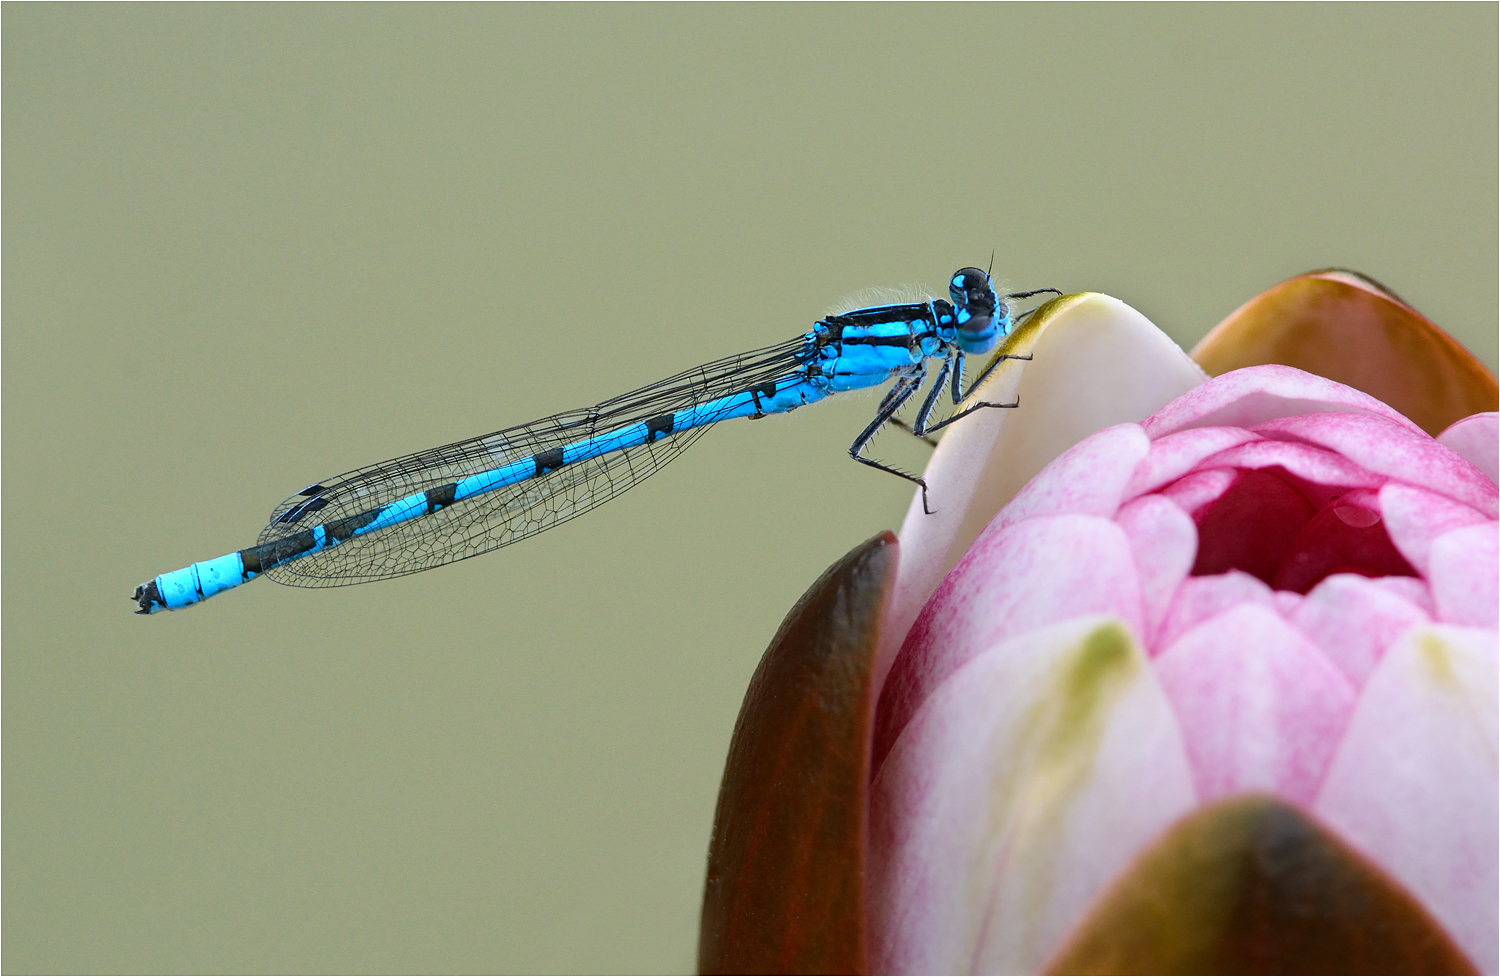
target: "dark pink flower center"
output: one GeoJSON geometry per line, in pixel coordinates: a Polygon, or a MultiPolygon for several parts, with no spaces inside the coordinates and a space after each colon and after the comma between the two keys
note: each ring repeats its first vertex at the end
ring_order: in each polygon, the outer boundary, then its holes
{"type": "Polygon", "coordinates": [[[1216,575],[1234,569],[1250,573],[1275,589],[1306,594],[1320,581],[1335,573],[1354,573],[1370,577],[1419,575],[1393,544],[1377,511],[1342,498],[1335,488],[1321,487],[1329,500],[1318,506],[1293,478],[1280,469],[1244,470],[1225,493],[1193,514],[1200,535],[1193,576],[1216,575]]]}

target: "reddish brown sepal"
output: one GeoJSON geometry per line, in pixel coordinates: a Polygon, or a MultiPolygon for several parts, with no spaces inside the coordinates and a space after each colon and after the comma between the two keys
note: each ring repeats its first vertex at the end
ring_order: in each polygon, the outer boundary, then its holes
{"type": "Polygon", "coordinates": [[[1252,796],[1230,799],[1194,812],[1167,832],[1102,896],[1046,970],[1050,974],[1471,974],[1477,971],[1433,918],[1407,890],[1295,807],[1273,798],[1252,796]]]}
{"type": "Polygon", "coordinates": [[[1233,312],[1196,346],[1191,356],[1213,377],[1246,366],[1273,363],[1288,365],[1354,387],[1391,405],[1434,436],[1464,416],[1497,409],[1497,380],[1467,349],[1380,284],[1355,272],[1333,269],[1307,273],[1274,286],[1233,312]]]}
{"type": "Polygon", "coordinates": [[[747,691],[732,739],[716,812],[701,921],[698,967],[701,973],[865,973],[867,965],[864,881],[872,711],[872,669],[899,555],[895,535],[885,531],[854,550],[823,574],[792,609],[763,657],[747,691]]]}

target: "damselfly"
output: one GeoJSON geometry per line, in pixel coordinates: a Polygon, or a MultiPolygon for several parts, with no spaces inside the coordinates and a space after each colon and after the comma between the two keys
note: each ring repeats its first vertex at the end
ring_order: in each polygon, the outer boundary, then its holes
{"type": "Polygon", "coordinates": [[[472,557],[542,532],[609,500],[665,466],[715,422],[783,413],[842,392],[895,383],[880,402],[876,415],[848,449],[852,459],[920,485],[927,510],[924,480],[864,455],[865,448],[880,428],[892,422],[924,437],[980,409],[1018,405],[965,401],[1003,356],[964,389],[964,356],[991,352],[1014,323],[1009,302],[1056,289],[998,295],[987,272],[971,267],[957,271],[948,282],[951,301],[938,298],[865,307],[827,316],[797,339],[712,362],[601,403],[358,469],[310,486],[277,506],[255,546],[155,577],[137,588],[133,598],[142,614],[186,607],[264,574],[279,583],[309,587],[340,586],[404,575],[472,557]],[[932,370],[932,383],[910,426],[895,417],[923,386],[932,370]],[[931,418],[946,386],[956,410],[943,420],[931,418]]]}

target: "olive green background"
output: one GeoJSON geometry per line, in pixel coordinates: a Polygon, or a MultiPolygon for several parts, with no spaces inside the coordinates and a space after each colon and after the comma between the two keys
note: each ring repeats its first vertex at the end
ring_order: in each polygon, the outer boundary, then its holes
{"type": "MultiPolygon", "coordinates": [[[[843,457],[874,407],[870,395],[712,433],[678,464],[606,508],[503,553],[385,584],[310,592],[259,582],[185,613],[136,618],[126,598],[142,579],[252,543],[271,505],[310,482],[382,458],[586,404],[712,358],[794,336],[850,290],[911,280],[940,283],[957,266],[989,263],[1014,286],[1108,291],[1140,309],[1186,346],[1258,290],[1312,266],[1349,265],[1383,281],[1496,364],[1496,6],[61,6],[7,4],[3,11],[4,179],[4,969],[30,971],[684,971],[692,968],[703,866],[720,769],[745,682],[786,609],[829,562],[905,514],[908,488],[843,457]]],[[[886,436],[878,454],[919,466],[925,449],[886,436]]]]}

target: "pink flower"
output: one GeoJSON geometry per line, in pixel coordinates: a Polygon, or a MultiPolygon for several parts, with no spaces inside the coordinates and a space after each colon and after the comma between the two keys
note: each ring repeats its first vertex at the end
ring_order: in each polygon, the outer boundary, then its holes
{"type": "MultiPolygon", "coordinates": [[[[871,853],[873,967],[886,972],[1033,972],[1047,963],[1109,886],[1147,846],[1196,809],[1242,794],[1270,795],[1310,814],[1412,891],[1481,969],[1497,965],[1496,641],[1496,483],[1457,452],[1370,396],[1284,366],[1237,370],[1196,387],[1139,424],[1116,424],[1085,439],[1057,458],[1000,510],[922,608],[882,689],[874,734],[871,853]]],[[[1486,427],[1495,438],[1495,415],[1480,415],[1456,428],[1486,427]]]]}
{"type": "MultiPolygon", "coordinates": [[[[1080,294],[1054,303],[1012,337],[1009,352],[1032,351],[1034,362],[998,373],[988,394],[1020,396],[1024,410],[977,415],[943,440],[927,473],[938,515],[913,507],[897,547],[878,537],[824,576],[788,619],[746,695],[717,816],[700,962],[703,969],[871,969],[887,972],[1110,972],[1226,966],[1317,970],[1323,967],[1496,969],[1500,845],[1496,733],[1497,565],[1496,414],[1470,415],[1434,438],[1387,403],[1331,380],[1282,365],[1252,366],[1209,379],[1152,325],[1116,299],[1080,294]]],[[[1293,280],[1241,309],[1241,337],[1210,336],[1209,351],[1308,342],[1285,290],[1321,301],[1343,289],[1402,323],[1416,314],[1362,281],[1325,275],[1293,280]]],[[[1462,349],[1428,325],[1447,344],[1381,393],[1434,425],[1430,378],[1470,370],[1462,349]]]]}

